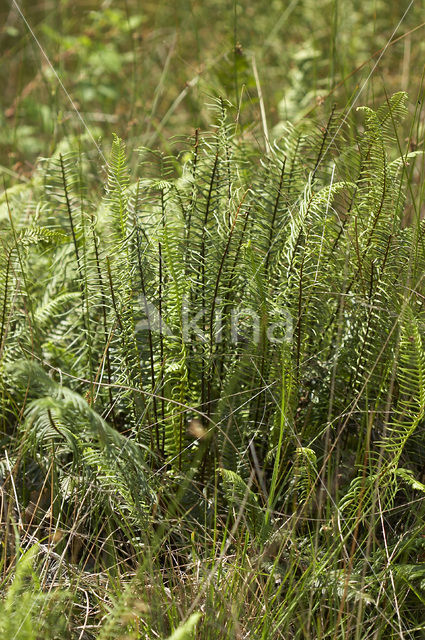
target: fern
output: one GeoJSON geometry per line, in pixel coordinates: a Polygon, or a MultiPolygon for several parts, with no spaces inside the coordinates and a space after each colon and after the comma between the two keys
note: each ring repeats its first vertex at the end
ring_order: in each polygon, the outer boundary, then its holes
{"type": "MultiPolygon", "coordinates": [[[[4,484],[8,536],[15,520],[22,529],[23,541],[64,531],[59,547],[65,558],[76,535],[83,537],[81,563],[94,561],[115,580],[123,565],[131,572],[139,561],[161,579],[184,560],[198,574],[194,608],[212,587],[234,581],[251,599],[250,574],[261,567],[257,592],[268,603],[253,634],[266,638],[275,618],[288,638],[306,610],[311,619],[298,635],[335,636],[343,614],[372,621],[392,606],[381,585],[390,582],[400,608],[418,619],[408,600],[420,599],[419,579],[398,568],[421,553],[416,540],[423,518],[407,506],[423,494],[424,352],[422,336],[425,256],[424,223],[405,224],[407,160],[413,172],[420,152],[400,152],[396,131],[406,113],[406,96],[399,92],[378,109],[360,109],[365,131],[355,137],[347,120],[334,109],[320,125],[310,120],[281,125],[284,134],[262,155],[231,118],[232,106],[219,99],[213,105],[215,123],[208,132],[199,131],[183,150],[170,155],[141,148],[139,164],[132,173],[123,140],[113,137],[103,198],[99,196],[101,180],[92,174],[82,152],[61,151],[40,166],[24,213],[7,215],[0,268],[0,327],[3,459],[0,464],[4,484]],[[22,520],[34,491],[52,497],[33,535],[22,520]],[[225,556],[238,533],[243,549],[234,562],[247,570],[245,582],[227,572],[225,556]],[[204,574],[198,568],[207,556],[213,565],[204,574]],[[205,542],[202,554],[196,544],[201,533],[205,542]]],[[[181,604],[157,634],[166,636],[182,617],[181,604]]],[[[22,208],[22,193],[11,193],[9,207],[22,208]]],[[[131,629],[146,629],[151,624],[138,616],[131,629]]],[[[4,546],[4,566],[11,564],[10,544],[4,546]]]]}

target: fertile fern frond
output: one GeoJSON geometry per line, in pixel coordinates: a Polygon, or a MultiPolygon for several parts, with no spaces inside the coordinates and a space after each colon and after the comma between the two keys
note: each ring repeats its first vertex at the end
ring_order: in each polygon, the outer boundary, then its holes
{"type": "Polygon", "coordinates": [[[397,371],[397,377],[399,385],[399,398],[391,421],[387,426],[387,432],[381,444],[384,453],[387,458],[387,464],[393,468],[397,468],[407,442],[423,419],[425,411],[425,354],[418,322],[409,306],[405,307],[402,315],[399,354],[400,359],[397,371]]]}
{"type": "Polygon", "coordinates": [[[125,146],[122,140],[115,135],[113,141],[109,159],[108,170],[108,178],[106,188],[106,202],[111,211],[113,227],[116,239],[123,241],[127,235],[128,207],[128,195],[129,179],[125,146]]]}

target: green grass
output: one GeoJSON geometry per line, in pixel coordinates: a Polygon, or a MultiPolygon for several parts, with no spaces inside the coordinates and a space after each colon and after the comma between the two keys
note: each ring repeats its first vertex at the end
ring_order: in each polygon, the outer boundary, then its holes
{"type": "Polygon", "coordinates": [[[3,46],[9,69],[3,98],[13,111],[0,139],[5,188],[0,200],[1,579],[0,635],[9,640],[182,638],[217,639],[417,639],[425,637],[424,438],[425,414],[423,139],[420,3],[414,3],[372,75],[368,76],[407,7],[373,3],[310,2],[238,4],[221,2],[136,5],[130,1],[102,7],[80,3],[83,24],[68,2],[21,7],[89,128],[77,118],[52,71],[13,10],[8,11],[3,46]],[[189,69],[197,81],[184,88],[189,69]]]}

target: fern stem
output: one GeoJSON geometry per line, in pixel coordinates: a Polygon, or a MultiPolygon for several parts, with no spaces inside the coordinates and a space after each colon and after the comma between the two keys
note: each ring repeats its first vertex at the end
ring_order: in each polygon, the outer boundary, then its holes
{"type": "Polygon", "coordinates": [[[110,404],[110,410],[112,413],[112,417],[115,427],[116,425],[116,421],[111,382],[112,381],[111,370],[108,333],[107,327],[106,298],[101,270],[97,239],[96,237],[92,218],[92,225],[93,243],[95,254],[95,259],[101,297],[102,314],[104,335],[106,354],[107,377],[108,383],[108,392],[110,404]]]}

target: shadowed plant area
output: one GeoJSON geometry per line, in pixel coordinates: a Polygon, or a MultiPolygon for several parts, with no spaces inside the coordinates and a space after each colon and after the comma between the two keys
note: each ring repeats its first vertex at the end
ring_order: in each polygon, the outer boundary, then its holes
{"type": "Polygon", "coordinates": [[[322,14],[308,1],[282,4],[180,3],[167,10],[163,3],[78,4],[79,17],[66,1],[55,6],[10,4],[4,29],[11,69],[21,68],[21,90],[13,74],[4,93],[15,125],[3,127],[0,140],[5,188],[0,197],[0,410],[0,636],[12,640],[269,639],[306,640],[419,639],[425,635],[425,342],[425,224],[423,220],[423,126],[421,69],[408,66],[421,55],[419,4],[395,9],[376,3],[323,4],[322,14]],[[25,62],[38,41],[47,56],[36,50],[37,74],[25,62]],[[190,61],[197,81],[177,89],[190,61]],[[35,103],[54,131],[36,125],[35,103]],[[150,54],[141,69],[136,62],[145,45],[150,54]],[[214,14],[215,41],[204,40],[214,14]],[[377,61],[380,80],[367,77],[377,61]],[[52,90],[36,98],[44,81],[52,90]],[[356,24],[366,25],[361,39],[356,24]],[[284,52],[292,64],[280,64],[284,52]]]}

